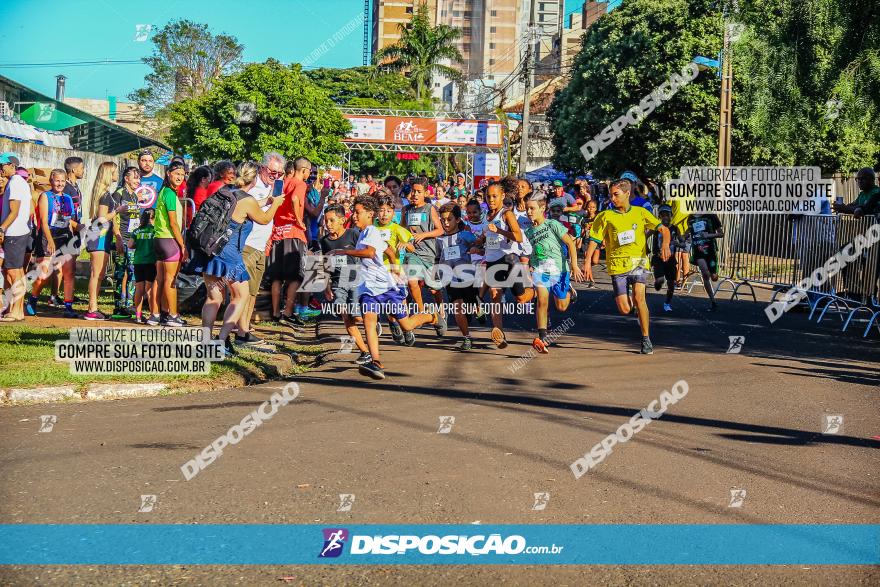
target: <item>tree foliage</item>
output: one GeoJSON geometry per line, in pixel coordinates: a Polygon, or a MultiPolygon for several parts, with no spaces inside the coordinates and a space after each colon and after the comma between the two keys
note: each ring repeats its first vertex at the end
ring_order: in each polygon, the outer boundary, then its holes
{"type": "Polygon", "coordinates": [[[463,63],[463,57],[454,43],[462,34],[460,29],[446,25],[432,26],[426,2],[420,2],[410,22],[399,25],[400,39],[394,44],[379,49],[374,56],[374,63],[395,72],[406,72],[416,93],[416,98],[430,97],[433,75],[442,75],[453,80],[459,80],[461,76],[460,71],[441,62],[447,60],[454,64],[463,63]]]}
{"type": "Polygon", "coordinates": [[[622,135],[587,164],[580,150],[581,146],[670,78],[673,73],[678,73],[696,56],[715,56],[721,45],[721,21],[710,0],[629,0],[594,24],[586,33],[582,49],[574,60],[570,84],[557,95],[548,112],[556,153],[553,163],[560,169],[575,171],[587,168],[610,175],[629,169],[652,176],[676,175],[683,165],[714,165],[717,161],[717,149],[720,82],[713,72],[703,72],[638,124],[629,126],[622,135]]]}
{"type": "Polygon", "coordinates": [[[415,93],[409,80],[398,72],[385,72],[374,66],[343,68],[320,68],[304,72],[307,77],[328,93],[331,99],[338,105],[365,106],[369,104],[388,106],[398,106],[415,101],[415,93]]]}
{"type": "Polygon", "coordinates": [[[176,150],[192,154],[196,160],[233,159],[258,159],[267,150],[277,151],[288,157],[304,156],[321,165],[337,163],[344,150],[341,140],[351,127],[324,91],[303,74],[299,65],[285,66],[273,59],[263,64],[249,64],[239,72],[221,78],[203,95],[170,106],[172,124],[168,139],[176,150]],[[255,116],[253,122],[242,121],[238,104],[254,104],[255,116]]]}
{"type": "Polygon", "coordinates": [[[128,98],[144,105],[147,115],[154,115],[172,103],[204,94],[221,75],[233,72],[240,64],[243,47],[234,36],[223,34],[213,35],[207,25],[185,20],[176,20],[170,22],[155,33],[151,40],[154,45],[153,54],[142,61],[152,69],[145,77],[145,87],[133,92],[128,98]]]}
{"type": "Polygon", "coordinates": [[[741,3],[738,18],[748,27],[733,53],[736,69],[734,89],[739,97],[733,120],[754,136],[756,145],[746,158],[758,162],[785,165],[819,165],[826,171],[848,170],[877,163],[880,151],[880,5],[875,0],[749,0],[741,3]]]}

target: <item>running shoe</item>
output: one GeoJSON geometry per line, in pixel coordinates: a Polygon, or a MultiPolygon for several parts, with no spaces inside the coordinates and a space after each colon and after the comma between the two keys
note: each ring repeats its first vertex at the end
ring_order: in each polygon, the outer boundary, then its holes
{"type": "Polygon", "coordinates": [[[223,346],[225,350],[227,356],[234,356],[238,355],[238,352],[234,345],[232,341],[233,337],[229,335],[226,339],[223,346]]]}
{"type": "Polygon", "coordinates": [[[401,344],[404,342],[404,335],[399,323],[395,322],[390,322],[390,329],[392,338],[396,343],[401,344]]]}
{"type": "Polygon", "coordinates": [[[445,314],[438,314],[436,322],[435,329],[437,336],[441,337],[444,336],[447,330],[447,318],[445,314]]]}
{"type": "Polygon", "coordinates": [[[664,303],[663,306],[663,310],[666,312],[671,312],[673,309],[671,305],[667,303],[664,303]]]}
{"type": "Polygon", "coordinates": [[[307,306],[312,309],[320,311],[321,306],[321,302],[315,298],[312,298],[307,306]]]}
{"type": "Polygon", "coordinates": [[[644,337],[642,341],[640,353],[646,355],[653,355],[653,345],[648,337],[644,337]]]}
{"type": "Polygon", "coordinates": [[[306,325],[302,317],[297,314],[293,314],[289,316],[282,314],[279,319],[281,322],[291,326],[297,326],[301,327],[306,325]]]}
{"type": "Polygon", "coordinates": [[[157,315],[151,315],[146,319],[145,323],[152,326],[156,326],[160,324],[161,322],[161,316],[157,315]]]}
{"type": "Polygon", "coordinates": [[[307,320],[315,318],[321,314],[321,311],[312,309],[306,307],[299,311],[298,313],[301,318],[307,320]]]}
{"type": "Polygon", "coordinates": [[[104,321],[110,319],[106,315],[99,311],[95,311],[93,312],[88,312],[83,315],[83,319],[91,321],[104,321]]]}
{"type": "Polygon", "coordinates": [[[185,321],[178,316],[169,316],[167,320],[162,324],[167,327],[182,327],[187,325],[186,321],[185,321]]]}
{"type": "Polygon", "coordinates": [[[403,334],[404,340],[404,344],[411,347],[414,346],[416,338],[413,331],[404,331],[403,334]]]}
{"type": "Polygon", "coordinates": [[[47,306],[51,308],[59,308],[63,307],[63,304],[56,296],[52,295],[48,299],[47,306]]]}
{"type": "Polygon", "coordinates": [[[63,318],[77,319],[81,316],[76,312],[71,308],[64,307],[63,314],[63,318]]]}
{"type": "Polygon", "coordinates": [[[115,308],[111,316],[112,318],[117,319],[127,319],[131,318],[131,314],[124,308],[115,308]]]}
{"type": "Polygon", "coordinates": [[[374,360],[370,362],[359,366],[359,372],[362,374],[377,380],[381,380],[385,378],[385,376],[382,365],[374,360]]]}
{"type": "Polygon", "coordinates": [[[574,288],[574,284],[570,282],[569,287],[571,293],[572,301],[573,302],[577,301],[578,297],[578,293],[576,289],[574,288]]]}
{"type": "Polygon", "coordinates": [[[458,350],[463,351],[468,351],[472,350],[472,341],[470,337],[464,337],[458,347],[458,350]]]}
{"type": "Polygon", "coordinates": [[[533,348],[538,352],[542,354],[549,354],[549,350],[546,343],[539,337],[536,337],[532,343],[533,348]]]}
{"type": "Polygon", "coordinates": [[[494,326],[491,332],[491,339],[498,349],[505,349],[508,345],[504,332],[500,329],[494,326]]]}
{"type": "Polygon", "coordinates": [[[32,299],[29,299],[25,302],[24,307],[26,315],[31,316],[37,316],[36,305],[36,301],[32,299]]]}
{"type": "Polygon", "coordinates": [[[244,336],[235,335],[235,343],[245,345],[257,345],[262,344],[264,340],[254,335],[252,332],[248,331],[246,335],[244,336]]]}
{"type": "Polygon", "coordinates": [[[355,363],[359,365],[364,365],[373,362],[372,355],[368,352],[363,352],[356,358],[355,363]]]}

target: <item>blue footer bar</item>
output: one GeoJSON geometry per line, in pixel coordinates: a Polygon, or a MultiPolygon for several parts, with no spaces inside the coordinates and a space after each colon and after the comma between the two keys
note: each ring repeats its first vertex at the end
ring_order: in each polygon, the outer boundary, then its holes
{"type": "Polygon", "coordinates": [[[47,564],[252,565],[315,564],[634,564],[647,565],[802,564],[880,565],[880,525],[465,525],[189,525],[139,524],[117,525],[0,525],[0,564],[43,565],[47,564]]]}

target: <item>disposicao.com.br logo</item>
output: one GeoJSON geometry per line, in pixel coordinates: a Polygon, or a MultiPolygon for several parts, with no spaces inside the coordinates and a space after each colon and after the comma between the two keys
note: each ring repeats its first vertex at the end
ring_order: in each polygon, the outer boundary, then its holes
{"type": "MultiPolygon", "coordinates": [[[[474,556],[487,555],[548,554],[560,554],[564,547],[553,544],[548,546],[528,546],[524,537],[520,535],[511,535],[504,537],[496,532],[487,536],[482,534],[470,536],[464,535],[366,535],[351,535],[351,545],[349,551],[350,555],[405,555],[411,552],[426,555],[470,555],[474,556]]],[[[330,528],[322,530],[324,538],[322,550],[318,557],[338,557],[343,551],[345,542],[349,537],[348,529],[330,528]]]]}

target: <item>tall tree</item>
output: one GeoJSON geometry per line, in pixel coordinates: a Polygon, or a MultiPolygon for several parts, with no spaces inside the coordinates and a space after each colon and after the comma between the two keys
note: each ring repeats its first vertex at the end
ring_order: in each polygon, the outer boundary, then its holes
{"type": "Polygon", "coordinates": [[[785,165],[818,165],[826,171],[843,171],[880,163],[880,13],[880,4],[872,0],[743,0],[738,17],[747,27],[734,52],[736,67],[734,89],[738,96],[734,122],[752,134],[759,145],[750,155],[757,162],[785,165]]]}
{"type": "Polygon", "coordinates": [[[145,77],[145,86],[129,95],[130,99],[144,105],[146,113],[153,116],[172,103],[191,98],[196,98],[207,92],[221,75],[230,73],[239,67],[243,48],[234,36],[223,34],[213,35],[206,24],[200,24],[184,19],[170,22],[156,32],[151,39],[154,45],[153,54],[141,60],[152,69],[145,77]]]}
{"type": "Polygon", "coordinates": [[[409,80],[398,72],[385,72],[374,66],[345,68],[321,68],[305,71],[305,75],[328,93],[335,103],[341,105],[351,105],[353,100],[373,100],[377,105],[388,106],[398,106],[415,100],[415,93],[409,80]]]}
{"type": "Polygon", "coordinates": [[[610,175],[629,169],[655,177],[676,174],[683,165],[716,165],[719,110],[719,81],[714,74],[704,72],[637,124],[628,126],[618,138],[587,163],[579,148],[687,65],[695,56],[715,56],[721,46],[721,21],[710,0],[629,0],[593,25],[586,33],[582,49],[575,59],[569,84],[557,95],[548,112],[556,152],[554,163],[558,168],[572,171],[590,169],[610,175]]]}
{"type": "Polygon", "coordinates": [[[285,66],[274,59],[262,64],[249,64],[237,73],[221,77],[203,95],[174,104],[170,107],[171,127],[168,140],[177,151],[190,153],[197,160],[234,159],[257,159],[268,150],[277,151],[289,157],[302,155],[321,165],[337,163],[344,150],[341,140],[351,127],[324,91],[305,76],[298,65],[285,66]]]}
{"type": "Polygon", "coordinates": [[[460,29],[446,25],[432,26],[426,2],[420,2],[410,22],[405,24],[399,24],[400,38],[396,43],[382,48],[375,53],[374,62],[392,71],[403,72],[409,77],[418,99],[430,96],[433,76],[440,74],[452,80],[461,80],[461,75],[458,70],[440,62],[447,60],[454,64],[462,64],[464,59],[454,43],[462,34],[460,29]]]}

